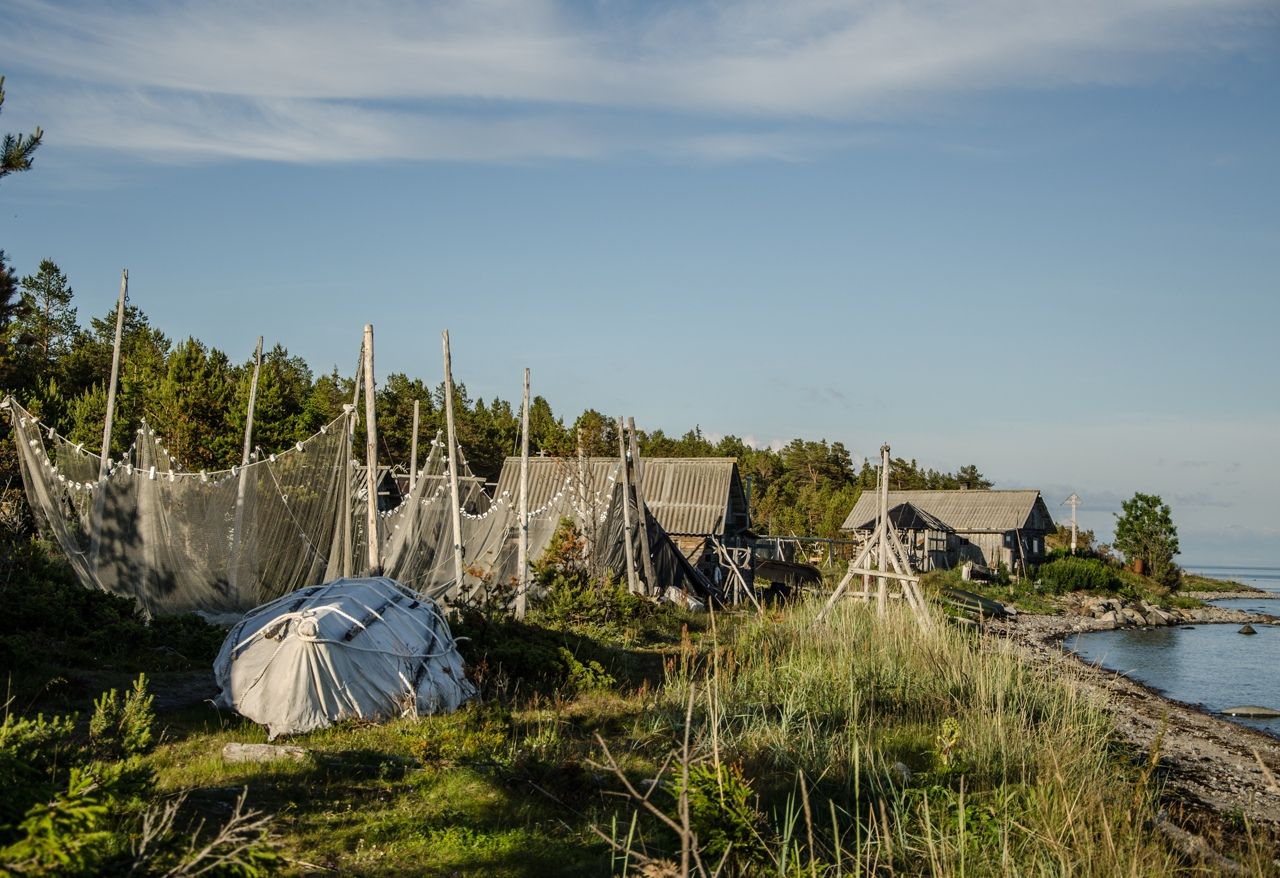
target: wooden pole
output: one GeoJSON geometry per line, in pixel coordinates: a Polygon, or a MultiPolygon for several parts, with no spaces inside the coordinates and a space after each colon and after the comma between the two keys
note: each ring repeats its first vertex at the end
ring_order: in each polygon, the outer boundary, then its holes
{"type": "Polygon", "coordinates": [[[342,573],[343,577],[350,578],[354,573],[353,519],[354,515],[352,491],[353,476],[352,471],[355,427],[364,366],[364,346],[363,341],[353,383],[353,396],[348,413],[346,452],[343,481],[344,506],[343,521],[343,556],[342,573]]]}
{"type": "Polygon", "coordinates": [[[576,432],[577,442],[577,459],[579,511],[583,518],[582,527],[584,541],[583,554],[590,574],[593,578],[596,572],[594,561],[595,548],[594,533],[595,509],[593,504],[588,504],[587,464],[583,439],[583,428],[579,427],[576,432]]]}
{"type": "Polygon", "coordinates": [[[528,545],[529,512],[528,505],[529,470],[529,420],[530,398],[530,371],[525,367],[523,379],[522,412],[521,417],[521,456],[518,507],[518,579],[515,611],[518,619],[524,619],[527,607],[527,595],[529,580],[528,545]]]}
{"type": "MultiPolygon", "coordinates": [[[[128,269],[123,269],[117,309],[117,317],[114,340],[112,365],[109,380],[108,394],[98,478],[100,483],[105,480],[108,472],[112,431],[121,355],[124,312],[128,286],[128,269]]],[[[101,489],[95,492],[94,507],[94,514],[91,521],[89,554],[90,562],[96,566],[100,555],[102,521],[105,513],[106,491],[101,489]]]]}
{"type": "Polygon", "coordinates": [[[624,419],[621,415],[618,419],[618,438],[621,468],[624,535],[625,555],[627,570],[628,589],[632,594],[640,591],[631,532],[632,524],[629,467],[624,419]]]}
{"type": "Polygon", "coordinates": [[[459,483],[457,460],[459,455],[456,439],[453,398],[453,384],[451,372],[451,357],[448,331],[444,330],[442,337],[444,371],[448,469],[450,482],[455,581],[452,596],[456,599],[461,593],[464,574],[464,548],[462,540],[459,483]]]}
{"type": "Polygon", "coordinates": [[[100,464],[99,481],[106,477],[109,461],[115,406],[118,386],[125,305],[128,293],[128,269],[123,269],[117,309],[117,315],[114,339],[112,364],[109,381],[100,464]]]}
{"type": "Polygon", "coordinates": [[[244,523],[244,507],[249,475],[247,467],[251,460],[252,448],[252,430],[262,358],[263,336],[258,336],[247,406],[241,465],[237,490],[232,541],[231,563],[229,571],[229,581],[234,591],[238,590],[241,546],[244,523]]]}
{"type": "Polygon", "coordinates": [[[377,484],[378,480],[377,461],[377,450],[375,378],[374,368],[373,325],[367,324],[364,329],[364,346],[363,359],[366,430],[366,488],[367,492],[366,527],[369,575],[382,576],[382,568],[378,535],[377,484]]]}
{"type": "Polygon", "coordinates": [[[633,472],[633,483],[638,515],[641,558],[646,584],[646,593],[656,596],[659,586],[654,575],[651,552],[647,529],[647,511],[643,490],[643,468],[637,440],[634,418],[628,417],[627,422],[633,472]]]}
{"type": "MultiPolygon", "coordinates": [[[[881,486],[879,504],[879,512],[882,525],[878,553],[877,570],[884,572],[888,563],[889,543],[888,531],[891,526],[887,519],[888,503],[889,461],[890,447],[886,442],[881,449],[882,466],[881,475],[881,486]]],[[[877,605],[879,615],[884,616],[887,611],[887,579],[883,575],[877,579],[877,605]]]]}
{"type": "Polygon", "coordinates": [[[420,414],[420,401],[415,399],[413,408],[413,412],[409,485],[409,492],[412,496],[415,487],[418,473],[418,449],[420,414]]]}

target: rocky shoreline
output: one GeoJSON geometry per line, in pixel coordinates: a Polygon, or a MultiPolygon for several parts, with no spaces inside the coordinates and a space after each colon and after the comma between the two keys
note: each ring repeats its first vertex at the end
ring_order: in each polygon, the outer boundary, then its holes
{"type": "MultiPolygon", "coordinates": [[[[1280,739],[1162,696],[1159,692],[1117,673],[1086,662],[1062,648],[1062,641],[1071,634],[1124,627],[1217,623],[1224,624],[1280,625],[1280,618],[1215,607],[1188,609],[1156,607],[1142,602],[1077,596],[1064,600],[1066,612],[1056,615],[1017,614],[989,623],[988,632],[1010,640],[1037,665],[1051,668],[1093,695],[1113,720],[1119,736],[1139,755],[1159,748],[1158,768],[1166,810],[1179,819],[1213,835],[1240,833],[1242,816],[1254,825],[1280,832],[1280,739]]],[[[1212,599],[1234,596],[1214,592],[1212,599]]],[[[1254,591],[1239,596],[1258,596],[1254,591]]]]}

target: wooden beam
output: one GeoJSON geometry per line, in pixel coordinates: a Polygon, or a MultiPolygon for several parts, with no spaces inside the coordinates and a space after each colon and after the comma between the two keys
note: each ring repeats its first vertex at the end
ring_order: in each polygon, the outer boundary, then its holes
{"type": "Polygon", "coordinates": [[[412,494],[417,483],[418,471],[418,448],[420,424],[420,400],[415,399],[413,407],[409,487],[409,493],[412,494]]]}
{"type": "Polygon", "coordinates": [[[627,421],[634,488],[638,513],[641,556],[646,585],[646,592],[654,597],[658,595],[660,586],[655,577],[652,562],[652,557],[647,526],[647,509],[643,489],[643,468],[637,440],[634,418],[628,417],[627,421]]]}
{"type": "Polygon", "coordinates": [[[128,269],[123,269],[119,296],[118,300],[112,359],[107,398],[99,476],[100,481],[106,476],[108,468],[120,366],[125,303],[128,296],[128,269]]]}
{"type": "Polygon", "coordinates": [[[382,576],[382,569],[378,531],[377,488],[377,441],[375,379],[374,367],[373,324],[367,324],[364,329],[363,363],[366,429],[366,488],[367,492],[366,517],[366,535],[369,576],[382,576]]]}
{"type": "MultiPolygon", "coordinates": [[[[128,269],[123,269],[117,308],[117,316],[114,339],[112,364],[110,374],[98,478],[99,484],[104,481],[108,473],[113,422],[120,364],[125,303],[127,299],[128,279],[128,269]]],[[[101,548],[101,527],[105,512],[106,492],[100,488],[95,492],[94,513],[90,529],[89,555],[91,563],[97,565],[101,548]]]]}
{"type": "Polygon", "coordinates": [[[631,494],[626,436],[624,417],[618,416],[618,439],[622,485],[623,533],[628,589],[632,594],[640,592],[640,587],[632,538],[631,494]]]}
{"type": "Polygon", "coordinates": [[[455,599],[461,594],[464,578],[464,547],[462,541],[460,499],[457,461],[459,456],[455,429],[453,395],[453,383],[451,371],[451,356],[448,330],[442,333],[444,372],[448,467],[450,486],[455,582],[451,594],[455,599]]]}
{"type": "Polygon", "coordinates": [[[529,426],[530,404],[530,369],[524,368],[521,425],[521,456],[518,507],[518,579],[515,610],[517,619],[523,619],[526,613],[529,578],[528,539],[529,517],[528,503],[529,485],[529,426]]]}
{"type": "Polygon", "coordinates": [[[247,468],[251,460],[253,424],[262,357],[263,337],[258,336],[247,405],[241,464],[237,489],[228,580],[232,590],[238,592],[244,518],[244,505],[246,497],[249,474],[247,468]]]}

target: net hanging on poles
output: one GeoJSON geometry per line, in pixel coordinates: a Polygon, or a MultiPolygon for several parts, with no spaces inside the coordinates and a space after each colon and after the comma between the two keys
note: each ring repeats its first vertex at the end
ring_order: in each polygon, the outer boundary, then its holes
{"type": "Polygon", "coordinates": [[[296,589],[338,575],[334,540],[339,537],[345,475],[351,469],[346,413],[288,451],[261,458],[245,466],[217,472],[185,472],[145,423],[122,460],[109,461],[105,477],[99,482],[100,457],[46,427],[11,398],[7,402],[28,500],[84,585],[134,598],[151,615],[169,615],[192,611],[241,612],[296,589]]]}

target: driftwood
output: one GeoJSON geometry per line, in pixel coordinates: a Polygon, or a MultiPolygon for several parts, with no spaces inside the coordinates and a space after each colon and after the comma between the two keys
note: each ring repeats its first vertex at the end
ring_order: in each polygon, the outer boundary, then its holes
{"type": "Polygon", "coordinates": [[[305,761],[309,755],[309,750],[298,746],[229,742],[223,747],[222,756],[224,762],[233,763],[262,763],[287,760],[298,762],[305,761]]]}

